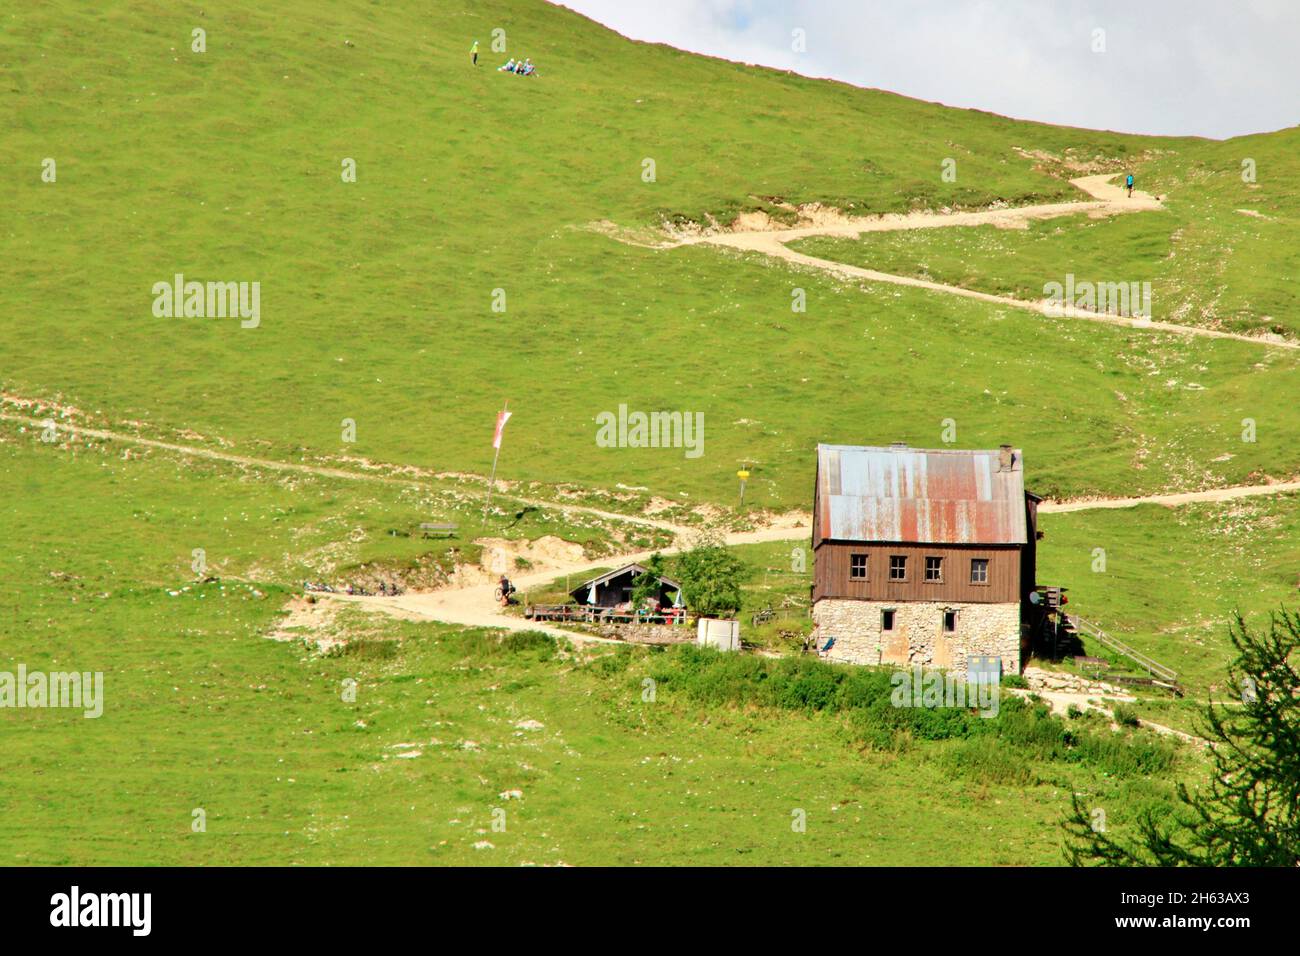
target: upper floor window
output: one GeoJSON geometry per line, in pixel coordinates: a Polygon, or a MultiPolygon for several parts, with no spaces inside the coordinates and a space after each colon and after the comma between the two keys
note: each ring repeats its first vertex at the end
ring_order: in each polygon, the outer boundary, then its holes
{"type": "Polygon", "coordinates": [[[867,568],[868,554],[850,554],[850,561],[849,578],[855,580],[867,580],[867,568]]]}
{"type": "Polygon", "coordinates": [[[988,584],[989,560],[986,558],[973,558],[971,561],[971,573],[970,580],[972,584],[988,584]]]}
{"type": "Polygon", "coordinates": [[[907,557],[902,555],[890,555],[889,579],[892,581],[905,581],[907,578],[907,557]]]}
{"type": "Polygon", "coordinates": [[[927,556],[925,559],[925,582],[938,583],[943,581],[942,572],[943,558],[938,556],[927,556]]]}

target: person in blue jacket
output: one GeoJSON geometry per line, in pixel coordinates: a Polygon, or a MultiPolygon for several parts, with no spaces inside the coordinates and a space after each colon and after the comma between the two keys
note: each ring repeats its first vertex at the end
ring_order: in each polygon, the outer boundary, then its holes
{"type": "Polygon", "coordinates": [[[1132,173],[1129,173],[1126,178],[1126,187],[1128,191],[1128,197],[1131,198],[1134,186],[1134,177],[1132,173]]]}

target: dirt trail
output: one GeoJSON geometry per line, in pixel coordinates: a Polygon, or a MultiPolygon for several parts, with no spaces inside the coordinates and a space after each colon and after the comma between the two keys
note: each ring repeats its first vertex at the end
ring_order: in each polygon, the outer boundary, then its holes
{"type": "MultiPolygon", "coordinates": [[[[335,467],[281,461],[242,455],[63,422],[55,422],[60,432],[164,450],[187,456],[219,461],[265,470],[297,473],[400,486],[422,486],[422,480],[359,472],[335,467]]],[[[1083,499],[1061,502],[1045,501],[1038,507],[1041,513],[1055,513],[1111,508],[1124,508],[1146,503],[1174,506],[1188,503],[1224,501],[1245,497],[1300,491],[1300,480],[1257,485],[1235,486],[1191,492],[1162,493],[1133,497],[1083,499]]],[[[589,506],[522,497],[508,492],[497,491],[497,498],[559,511],[591,515],[612,521],[620,521],[663,530],[678,536],[688,536],[698,529],[646,516],[609,511],[589,506]]],[[[728,536],[728,541],[737,544],[794,539],[806,535],[811,518],[807,513],[790,512],[770,527],[728,536]]],[[[44,427],[46,420],[0,411],[0,421],[9,421],[38,429],[44,427]]],[[[609,557],[601,560],[609,562],[620,558],[609,557]]],[[[0,400],[13,401],[8,395],[0,400]]]]}
{"type": "MultiPolygon", "coordinates": [[[[535,630],[575,639],[575,633],[503,614],[492,598],[492,585],[471,583],[432,592],[413,593],[397,597],[370,597],[327,595],[333,599],[358,601],[396,616],[411,619],[434,619],[471,626],[494,627],[516,630],[535,630]]],[[[227,462],[255,468],[406,486],[421,484],[417,479],[370,474],[329,467],[263,459],[60,422],[59,430],[123,443],[152,447],[189,456],[227,462]]],[[[1245,497],[1300,491],[1300,480],[1277,483],[1135,497],[1058,502],[1046,501],[1039,505],[1040,513],[1060,513],[1094,509],[1123,508],[1148,503],[1174,506],[1197,502],[1227,501],[1245,497]]],[[[651,527],[673,533],[677,545],[659,550],[665,554],[674,554],[695,530],[652,518],[605,511],[596,508],[502,495],[512,501],[651,527]]],[[[596,569],[649,558],[651,551],[608,556],[600,559],[552,563],[546,570],[514,579],[521,591],[542,586],[566,575],[583,575],[596,569]]],[[[729,546],[780,541],[810,541],[811,515],[793,511],[779,518],[771,527],[725,535],[729,546]]],[[[0,419],[39,428],[44,426],[44,420],[0,411],[0,419]]],[[[17,404],[11,396],[3,398],[17,404]]]]}
{"type": "MultiPolygon", "coordinates": [[[[1047,704],[1054,715],[1068,717],[1071,706],[1080,711],[1094,711],[1113,718],[1113,707],[1108,705],[1106,701],[1115,701],[1123,703],[1134,703],[1138,699],[1133,695],[1118,693],[1103,694],[1099,693],[1038,690],[1026,690],[1010,688],[1004,692],[1026,699],[1037,697],[1047,704]]],[[[1177,738],[1185,742],[1207,747],[1210,743],[1204,738],[1140,717],[1139,725],[1158,734],[1177,738]]]]}
{"type": "Polygon", "coordinates": [[[1165,209],[1160,199],[1138,190],[1129,198],[1122,187],[1110,182],[1115,176],[1104,174],[1074,178],[1070,183],[1095,198],[1091,201],[1067,202],[948,214],[925,212],[854,218],[834,215],[815,216],[813,223],[792,228],[761,228],[703,234],[683,238],[671,245],[713,244],[770,255],[794,264],[842,276],[925,289],[1034,312],[1048,317],[1069,318],[1143,330],[1161,331],[1185,336],[1234,340],[1287,349],[1300,349],[1300,343],[1287,342],[1279,336],[1254,336],[1079,309],[1062,310],[1060,306],[1047,300],[1025,300],[854,266],[796,252],[785,245],[794,240],[816,236],[856,238],[864,233],[964,226],[993,225],[1002,228],[1025,228],[1029,221],[1083,213],[1096,217],[1165,209]]]}
{"type": "MultiPolygon", "coordinates": [[[[424,485],[420,480],[359,472],[346,469],[250,457],[212,449],[157,440],[129,434],[87,427],[54,419],[59,433],[66,435],[72,434],[169,451],[187,456],[219,461],[260,469],[362,481],[407,487],[424,485]]],[[[620,521],[680,534],[688,530],[683,526],[649,517],[602,510],[594,507],[527,498],[498,490],[496,494],[497,499],[569,513],[580,513],[612,521],[620,521]]],[[[0,419],[42,429],[47,421],[0,411],[0,419]]],[[[17,403],[11,396],[3,396],[2,400],[17,403]]]]}
{"type": "MultiPolygon", "coordinates": [[[[326,594],[320,596],[361,603],[407,620],[429,619],[467,626],[502,628],[509,630],[535,630],[572,640],[576,642],[621,643],[615,640],[587,635],[507,614],[493,598],[494,585],[489,583],[441,589],[437,591],[373,597],[326,594]]],[[[648,560],[654,551],[641,551],[594,560],[587,559],[563,563],[543,571],[511,578],[522,598],[529,590],[543,587],[569,574],[575,587],[597,569],[648,560]]],[[[757,531],[735,532],[724,536],[728,546],[788,540],[811,539],[810,526],[806,515],[757,531]]],[[[679,545],[657,550],[668,556],[679,552],[683,546],[679,545]]]]}
{"type": "MultiPolygon", "coordinates": [[[[328,595],[339,599],[363,602],[405,619],[431,619],[468,626],[504,628],[510,630],[537,630],[581,642],[590,640],[607,643],[609,639],[589,637],[556,627],[532,623],[520,617],[505,614],[492,598],[493,585],[489,584],[469,584],[432,592],[413,593],[396,597],[364,597],[328,595]]],[[[1125,508],[1143,504],[1158,504],[1170,507],[1192,503],[1225,501],[1254,496],[1300,491],[1300,480],[1266,485],[1242,486],[1202,491],[1161,494],[1140,497],[1059,502],[1043,501],[1038,508],[1040,513],[1064,513],[1095,509],[1125,508]]],[[[590,560],[572,561],[512,579],[522,595],[531,589],[543,587],[568,574],[574,586],[597,569],[647,560],[653,552],[642,551],[590,560]]],[[[761,530],[731,533],[725,536],[725,542],[731,546],[780,541],[811,542],[811,514],[790,512],[777,524],[761,530]]],[[[658,550],[665,556],[682,550],[680,544],[658,550]]]]}
{"type": "Polygon", "coordinates": [[[1192,492],[1168,493],[1126,498],[1087,499],[1061,502],[1043,501],[1037,510],[1041,513],[1062,513],[1098,509],[1120,509],[1145,504],[1158,504],[1171,507],[1200,502],[1223,502],[1240,498],[1300,491],[1300,481],[1288,481],[1271,484],[1247,486],[1236,486],[1192,492]]]}
{"type": "Polygon", "coordinates": [[[955,213],[928,212],[852,217],[821,210],[811,213],[812,221],[795,227],[775,226],[708,233],[680,238],[674,245],[710,243],[767,251],[765,239],[783,243],[815,236],[855,238],[864,233],[967,226],[992,225],[1001,228],[1026,228],[1028,222],[1084,213],[1097,217],[1135,212],[1164,210],[1161,199],[1137,190],[1130,200],[1122,188],[1110,182],[1114,175],[1103,174],[1075,178],[1070,183],[1094,199],[1090,201],[1073,201],[955,213]]]}

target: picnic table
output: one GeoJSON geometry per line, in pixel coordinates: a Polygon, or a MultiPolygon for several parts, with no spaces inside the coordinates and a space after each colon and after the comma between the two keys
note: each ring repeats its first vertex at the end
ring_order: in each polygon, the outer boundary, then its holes
{"type": "Polygon", "coordinates": [[[452,523],[421,522],[419,526],[422,536],[426,538],[433,537],[455,537],[458,532],[458,524],[452,523]]]}

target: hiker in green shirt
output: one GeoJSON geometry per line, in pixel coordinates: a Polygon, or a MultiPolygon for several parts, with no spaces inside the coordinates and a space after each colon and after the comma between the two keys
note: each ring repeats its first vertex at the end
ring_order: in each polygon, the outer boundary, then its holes
{"type": "Polygon", "coordinates": [[[475,40],[471,48],[471,57],[473,65],[477,65],[478,48],[479,42],[475,40]]]}

